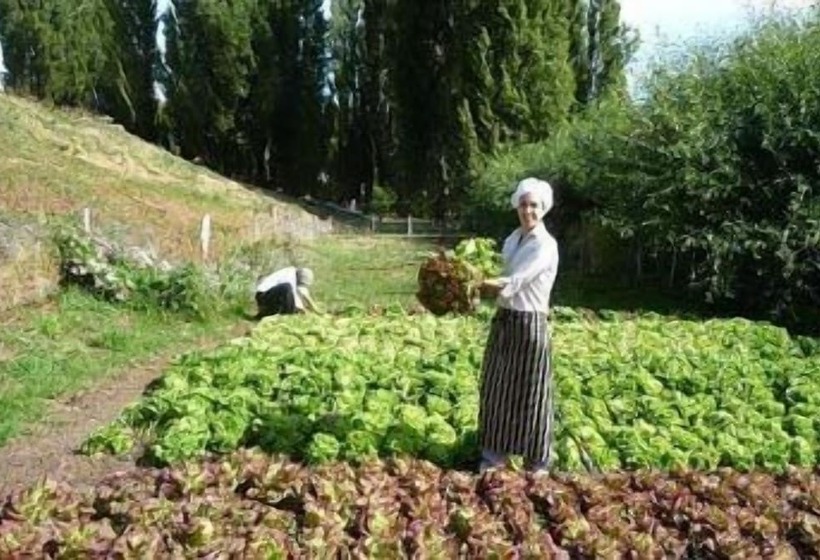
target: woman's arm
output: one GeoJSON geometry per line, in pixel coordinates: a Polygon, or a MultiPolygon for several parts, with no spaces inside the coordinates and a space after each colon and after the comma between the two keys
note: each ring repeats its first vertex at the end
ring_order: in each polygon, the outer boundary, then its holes
{"type": "Polygon", "coordinates": [[[527,253],[521,261],[521,265],[517,267],[509,276],[498,278],[498,284],[501,288],[500,295],[506,298],[512,297],[535,278],[540,273],[557,265],[557,248],[553,242],[539,240],[525,249],[527,253]]]}
{"type": "Polygon", "coordinates": [[[315,302],[310,295],[308,290],[302,287],[298,288],[300,298],[304,303],[306,309],[318,314],[322,314],[315,302]]]}

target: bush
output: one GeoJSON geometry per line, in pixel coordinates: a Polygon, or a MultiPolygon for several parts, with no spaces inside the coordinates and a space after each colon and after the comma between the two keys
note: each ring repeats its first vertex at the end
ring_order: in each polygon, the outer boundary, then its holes
{"type": "Polygon", "coordinates": [[[820,93],[815,86],[820,79],[820,27],[773,20],[733,43],[726,57],[699,55],[682,73],[659,72],[650,86],[650,94],[630,137],[620,144],[606,167],[623,170],[629,162],[633,170],[614,183],[622,188],[606,195],[606,207],[622,232],[641,235],[648,250],[684,270],[680,278],[710,302],[752,313],[767,313],[783,319],[803,306],[820,305],[820,139],[815,132],[820,126],[820,93]]]}
{"type": "Polygon", "coordinates": [[[515,146],[510,144],[482,162],[476,183],[470,192],[464,219],[469,230],[499,238],[518,226],[516,214],[508,201],[518,181],[529,176],[534,176],[549,182],[554,190],[554,208],[546,217],[547,226],[560,241],[567,236],[569,230],[581,220],[582,213],[594,208],[598,185],[606,185],[606,171],[595,163],[610,156],[616,139],[628,132],[633,109],[617,97],[606,97],[590,107],[544,142],[515,146]]]}
{"type": "Polygon", "coordinates": [[[394,191],[387,187],[379,185],[374,185],[369,210],[378,215],[388,215],[394,211],[397,200],[397,196],[394,191]]]}
{"type": "Polygon", "coordinates": [[[140,310],[158,310],[182,314],[197,319],[206,319],[218,311],[224,303],[219,297],[221,284],[217,276],[202,268],[189,263],[175,266],[165,261],[160,261],[144,250],[135,247],[123,248],[98,237],[92,237],[68,228],[59,228],[53,236],[59,257],[61,286],[76,286],[103,300],[119,302],[140,310]]]}
{"type": "Polygon", "coordinates": [[[664,282],[692,293],[722,309],[794,323],[811,320],[805,310],[820,307],[820,135],[820,35],[820,18],[814,16],[807,22],[770,19],[731,43],[691,50],[687,61],[657,69],[646,84],[645,97],[636,105],[609,99],[592,108],[543,144],[509,149],[486,162],[472,198],[474,222],[480,224],[481,216],[490,216],[484,234],[513,226],[515,218],[506,199],[516,180],[528,175],[537,175],[557,185],[557,213],[549,218],[565,224],[576,219],[579,212],[587,213],[616,234],[630,240],[639,256],[653,257],[664,282]],[[577,200],[575,206],[562,203],[562,198],[577,200]]]}

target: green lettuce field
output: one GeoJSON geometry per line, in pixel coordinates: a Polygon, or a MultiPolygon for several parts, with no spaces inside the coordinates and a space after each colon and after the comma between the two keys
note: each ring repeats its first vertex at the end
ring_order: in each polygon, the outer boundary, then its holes
{"type": "MultiPolygon", "coordinates": [[[[444,467],[472,468],[478,453],[475,442],[480,364],[491,312],[486,310],[473,317],[435,317],[429,314],[408,315],[397,309],[375,314],[353,310],[341,316],[270,318],[250,335],[214,352],[188,356],[171,369],[142,399],[124,411],[120,419],[89,437],[85,452],[125,453],[136,447],[149,461],[161,465],[194,458],[206,452],[226,453],[241,447],[257,447],[313,464],[341,459],[355,463],[377,457],[414,456],[444,467]]],[[[684,321],[653,315],[584,315],[560,307],[554,312],[553,335],[558,414],[555,468],[561,471],[636,469],[644,467],[665,469],[726,467],[779,471],[788,465],[809,466],[816,464],[820,421],[820,358],[809,344],[797,343],[783,329],[744,320],[684,321]]]]}

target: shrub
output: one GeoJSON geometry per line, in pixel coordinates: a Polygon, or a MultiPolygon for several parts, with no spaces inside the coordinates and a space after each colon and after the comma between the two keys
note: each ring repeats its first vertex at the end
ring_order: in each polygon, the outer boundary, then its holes
{"type": "Polygon", "coordinates": [[[136,247],[123,248],[98,237],[93,237],[68,228],[59,228],[53,236],[60,262],[60,281],[62,286],[77,286],[103,300],[121,302],[141,311],[154,309],[187,315],[196,319],[206,319],[218,310],[221,305],[218,296],[219,279],[205,269],[189,263],[175,266],[165,261],[160,261],[145,251],[136,247]]]}
{"type": "Polygon", "coordinates": [[[806,22],[770,18],[733,42],[691,50],[676,66],[659,67],[647,82],[645,96],[638,104],[609,99],[590,109],[543,144],[511,148],[486,162],[472,196],[474,224],[486,223],[477,233],[494,233],[515,224],[507,199],[515,181],[527,175],[541,176],[557,186],[555,229],[560,241],[562,226],[575,221],[580,213],[589,214],[614,233],[630,241],[638,257],[652,257],[665,284],[688,290],[721,309],[793,323],[813,320],[807,310],[820,308],[820,135],[820,19],[815,15],[806,22]]]}

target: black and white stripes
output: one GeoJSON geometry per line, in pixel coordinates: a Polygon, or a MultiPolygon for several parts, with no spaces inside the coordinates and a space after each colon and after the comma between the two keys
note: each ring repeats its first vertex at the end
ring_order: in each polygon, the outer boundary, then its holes
{"type": "Polygon", "coordinates": [[[488,343],[483,362],[480,395],[479,426],[479,442],[484,450],[503,455],[521,455],[530,461],[549,464],[553,426],[553,389],[550,354],[550,338],[546,314],[500,308],[493,318],[488,343]]]}

